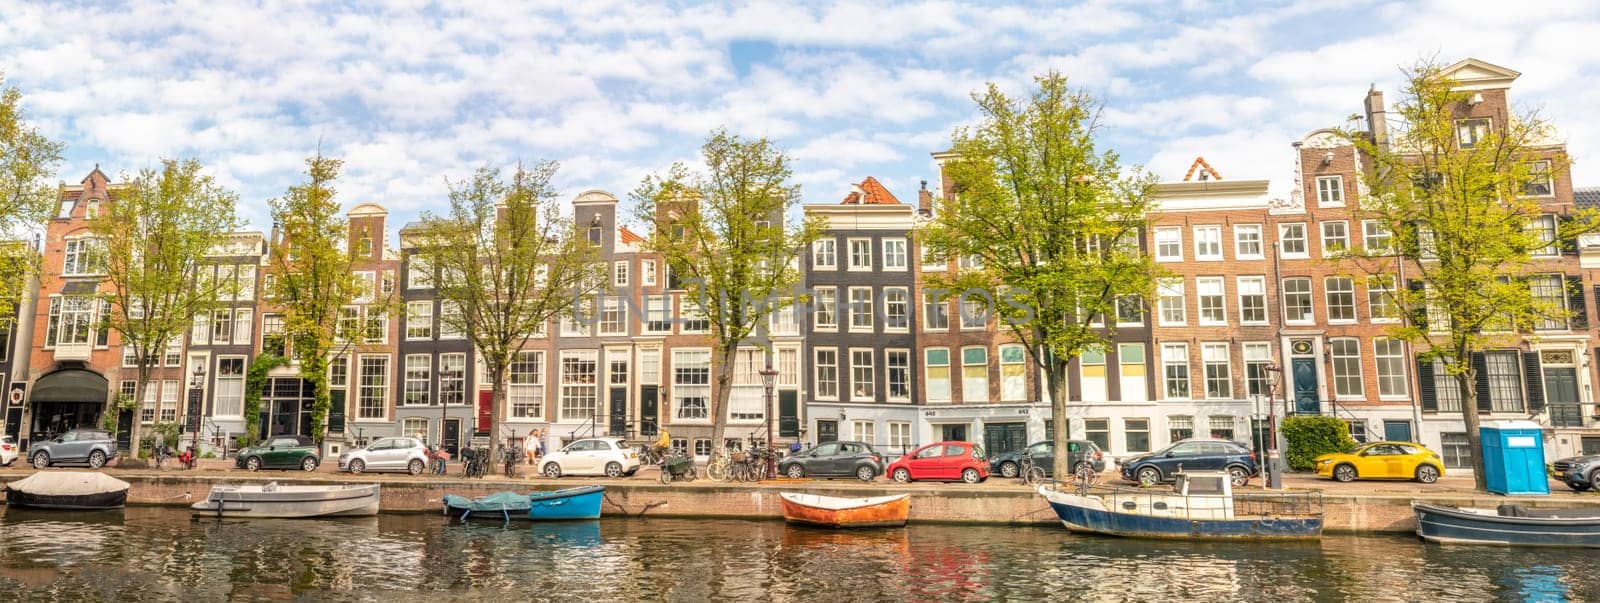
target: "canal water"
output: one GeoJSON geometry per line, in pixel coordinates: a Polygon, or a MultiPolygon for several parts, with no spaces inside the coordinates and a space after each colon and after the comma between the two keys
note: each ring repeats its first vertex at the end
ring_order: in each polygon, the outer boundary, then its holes
{"type": "Polygon", "coordinates": [[[453,524],[435,515],[395,515],[347,520],[194,520],[183,509],[133,508],[89,516],[6,509],[0,520],[0,600],[152,601],[297,600],[457,601],[532,600],[634,601],[944,601],[1037,600],[1184,601],[1600,601],[1600,564],[1593,552],[1432,546],[1409,537],[1330,536],[1319,543],[1168,543],[1075,536],[1054,528],[931,526],[849,533],[787,527],[783,523],[715,520],[623,519],[557,524],[453,524]]]}

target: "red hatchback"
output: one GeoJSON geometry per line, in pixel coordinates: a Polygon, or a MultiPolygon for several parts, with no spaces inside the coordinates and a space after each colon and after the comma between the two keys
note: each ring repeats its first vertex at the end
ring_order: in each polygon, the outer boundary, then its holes
{"type": "Polygon", "coordinates": [[[989,475],[988,463],[981,446],[967,442],[950,441],[924,445],[903,456],[888,466],[887,473],[894,481],[903,483],[916,480],[959,481],[975,483],[985,480],[989,475]]]}

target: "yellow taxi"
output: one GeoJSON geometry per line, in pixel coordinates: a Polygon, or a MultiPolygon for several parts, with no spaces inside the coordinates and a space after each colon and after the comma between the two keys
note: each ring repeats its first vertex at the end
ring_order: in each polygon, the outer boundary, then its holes
{"type": "Polygon", "coordinates": [[[1402,442],[1382,441],[1362,445],[1350,452],[1324,454],[1314,459],[1316,473],[1320,476],[1328,477],[1341,482],[1348,482],[1357,479],[1411,479],[1423,483],[1433,483],[1444,474],[1443,463],[1439,455],[1414,442],[1402,442]]]}

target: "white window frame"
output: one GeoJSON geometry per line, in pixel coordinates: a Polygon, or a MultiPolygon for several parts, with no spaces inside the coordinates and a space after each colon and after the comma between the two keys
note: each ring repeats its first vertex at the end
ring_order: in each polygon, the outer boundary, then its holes
{"type": "Polygon", "coordinates": [[[1353,277],[1344,275],[1329,275],[1324,277],[1325,309],[1329,324],[1351,324],[1359,321],[1358,305],[1356,294],[1355,281],[1353,277]],[[1350,301],[1348,308],[1350,316],[1346,318],[1334,318],[1335,307],[1344,308],[1344,304],[1335,305],[1335,295],[1347,295],[1350,301]],[[1333,286],[1336,282],[1341,285],[1348,284],[1348,288],[1335,290],[1333,286]]]}
{"type": "Polygon", "coordinates": [[[1161,351],[1161,366],[1162,370],[1161,379],[1163,400],[1193,400],[1193,377],[1188,354],[1188,345],[1184,343],[1161,343],[1160,347],[1161,351]],[[1176,377],[1170,369],[1181,367],[1182,377],[1183,393],[1174,394],[1173,387],[1176,377]]]}
{"type": "Polygon", "coordinates": [[[235,355],[217,356],[216,382],[214,386],[212,413],[213,418],[237,419],[242,417],[244,405],[244,387],[249,365],[249,359],[245,356],[235,355]],[[230,362],[239,361],[241,368],[240,374],[235,375],[230,374],[224,375],[221,368],[224,361],[230,362]],[[231,406],[238,411],[233,413],[223,412],[231,406]],[[223,383],[230,384],[226,388],[223,383]],[[238,386],[235,391],[233,386],[238,386]]]}
{"type": "Polygon", "coordinates": [[[946,347],[929,347],[923,349],[922,358],[924,366],[925,398],[928,403],[950,403],[953,399],[953,382],[954,368],[951,358],[951,350],[946,347]],[[945,369],[944,383],[941,393],[934,385],[933,369],[941,367],[945,369]],[[942,352],[944,356],[944,364],[934,364],[931,359],[934,352],[942,352]],[[943,396],[936,396],[935,392],[940,392],[943,396]]]}
{"type": "Polygon", "coordinates": [[[1195,257],[1197,261],[1220,261],[1224,259],[1222,240],[1222,229],[1220,225],[1201,225],[1193,227],[1195,257]]]}
{"type": "Polygon", "coordinates": [[[813,347],[813,386],[815,398],[821,400],[838,400],[840,384],[838,347],[813,347]],[[824,379],[824,368],[832,369],[831,378],[824,379]],[[831,383],[831,392],[823,385],[825,383],[831,383]]]}
{"type": "Polygon", "coordinates": [[[356,375],[356,405],[355,422],[365,422],[386,421],[388,416],[388,394],[392,387],[392,357],[388,354],[357,354],[355,363],[356,375]],[[367,384],[367,363],[368,359],[381,359],[383,364],[381,376],[382,382],[377,384],[367,384]],[[369,393],[376,393],[378,406],[380,413],[376,416],[364,416],[369,393]]]}
{"type": "Polygon", "coordinates": [[[1294,276],[1283,278],[1280,282],[1280,303],[1284,323],[1299,325],[1315,323],[1315,306],[1312,279],[1308,277],[1294,276]],[[1294,318],[1289,305],[1291,294],[1288,290],[1288,284],[1292,281],[1297,283],[1304,282],[1306,286],[1303,292],[1298,291],[1292,294],[1297,297],[1303,295],[1306,302],[1305,318],[1294,318]]]}
{"type": "Polygon", "coordinates": [[[904,348],[885,349],[885,399],[892,402],[909,402],[912,394],[912,373],[911,350],[904,348]],[[896,394],[896,388],[903,390],[903,393],[896,394]]]}
{"type": "Polygon", "coordinates": [[[1245,325],[1261,325],[1268,324],[1270,317],[1270,309],[1267,292],[1265,276],[1240,276],[1236,278],[1237,298],[1239,306],[1240,324],[1245,325]],[[1246,301],[1247,297],[1256,297],[1260,298],[1259,306],[1261,315],[1260,319],[1253,319],[1246,310],[1247,306],[1246,301]]]}
{"type": "Polygon", "coordinates": [[[1362,364],[1360,339],[1353,337],[1336,337],[1328,339],[1329,368],[1329,386],[1336,400],[1360,400],[1365,398],[1364,380],[1362,364]],[[1339,354],[1338,350],[1340,345],[1345,345],[1354,350],[1353,358],[1355,371],[1353,376],[1354,392],[1341,391],[1341,378],[1349,382],[1353,377],[1341,371],[1342,362],[1348,363],[1353,357],[1349,354],[1339,354]]]}
{"type": "Polygon", "coordinates": [[[850,364],[850,400],[854,402],[872,402],[876,400],[876,354],[874,348],[861,348],[853,347],[848,349],[850,364]],[[861,387],[864,383],[865,389],[861,387]]]}
{"type": "Polygon", "coordinates": [[[1346,206],[1344,184],[1342,175],[1325,175],[1316,177],[1316,191],[1319,207],[1342,207],[1346,206]]]}
{"type": "Polygon", "coordinates": [[[868,272],[873,270],[872,238],[863,237],[846,238],[847,266],[847,271],[856,272],[868,272]],[[856,254],[856,247],[858,243],[865,243],[865,250],[863,254],[856,254]],[[857,259],[865,259],[865,265],[859,264],[857,259]]]}
{"type": "Polygon", "coordinates": [[[837,292],[837,288],[833,286],[819,286],[814,288],[813,295],[814,306],[812,330],[819,332],[837,332],[839,327],[839,308],[837,292]]]}
{"type": "Polygon", "coordinates": [[[612,284],[616,287],[625,287],[629,286],[630,278],[630,262],[627,260],[617,260],[613,262],[613,273],[612,284]]]}
{"type": "Polygon", "coordinates": [[[1235,224],[1233,229],[1235,242],[1235,259],[1244,260],[1258,260],[1264,258],[1264,248],[1265,244],[1262,224],[1235,224]],[[1255,251],[1246,250],[1246,242],[1252,242],[1255,251]]]}
{"type": "Polygon", "coordinates": [[[990,401],[990,373],[993,362],[989,348],[982,346],[965,346],[960,349],[960,375],[962,386],[961,399],[963,403],[984,402],[990,401]],[[980,378],[982,387],[969,387],[969,379],[966,372],[969,367],[982,367],[982,376],[972,378],[973,383],[977,383],[980,378]],[[967,352],[981,352],[983,356],[983,363],[967,363],[967,352]]]}
{"type": "Polygon", "coordinates": [[[1186,302],[1184,286],[1184,280],[1180,277],[1162,278],[1157,280],[1157,326],[1186,326],[1186,302]],[[1168,311],[1172,309],[1176,309],[1171,318],[1168,311]]]}
{"type": "Polygon", "coordinates": [[[598,349],[579,349],[577,350],[561,350],[559,356],[558,381],[560,389],[558,400],[558,420],[566,422],[589,421],[601,413],[600,392],[601,369],[598,349]],[[569,374],[568,367],[586,365],[591,367],[587,381],[582,379],[586,375],[581,372],[569,374]],[[587,408],[572,405],[582,403],[586,397],[588,401],[587,408]],[[579,379],[569,381],[573,376],[579,379]]]}
{"type": "Polygon", "coordinates": [[[641,261],[641,269],[642,275],[641,280],[643,286],[656,286],[658,273],[656,261],[652,259],[646,259],[641,261]]]}
{"type": "Polygon", "coordinates": [[[1309,258],[1309,243],[1305,222],[1295,222],[1293,223],[1282,223],[1278,224],[1279,234],[1279,248],[1281,255],[1284,259],[1302,259],[1309,258]],[[1299,251],[1292,251],[1289,245],[1290,241],[1298,241],[1299,251]],[[1298,235],[1290,235],[1293,230],[1298,230],[1298,235]]]}
{"type": "MultiPolygon", "coordinates": [[[[711,389],[713,380],[712,371],[713,365],[710,348],[676,348],[671,350],[672,371],[671,388],[671,403],[674,422],[706,424],[711,423],[710,406],[711,389]],[[707,383],[678,383],[679,359],[689,359],[694,356],[696,366],[701,363],[697,359],[703,355],[707,383]],[[686,399],[680,395],[690,388],[704,388],[706,405],[703,411],[705,416],[692,416],[684,414],[685,406],[682,401],[686,399]]],[[[698,370],[698,367],[688,367],[692,370],[698,370]]]]}
{"type": "Polygon", "coordinates": [[[509,419],[543,420],[547,414],[548,396],[545,386],[548,369],[546,350],[518,350],[509,365],[506,376],[507,382],[507,397],[505,409],[509,419]],[[532,367],[533,370],[518,370],[532,367]]]}
{"type": "Polygon", "coordinates": [[[432,403],[432,395],[431,388],[433,377],[432,354],[405,354],[403,358],[402,377],[403,377],[402,394],[399,402],[401,406],[426,406],[432,403]],[[412,402],[412,393],[420,393],[421,397],[419,401],[412,402]]]}
{"type": "Polygon", "coordinates": [[[1182,262],[1183,256],[1182,228],[1175,226],[1162,226],[1153,229],[1153,246],[1155,250],[1155,258],[1157,262],[1182,262]],[[1167,253],[1169,245],[1177,254],[1167,253]]]}
{"type": "Polygon", "coordinates": [[[837,239],[831,236],[826,236],[813,242],[812,249],[812,270],[837,270],[838,265],[837,256],[837,239]]]}
{"type": "Polygon", "coordinates": [[[1370,253],[1389,252],[1393,250],[1393,243],[1392,234],[1386,229],[1381,221],[1375,220],[1362,220],[1363,231],[1362,238],[1363,249],[1370,253]],[[1373,245],[1373,240],[1382,240],[1382,244],[1378,246],[1373,245]]]}
{"type": "Polygon", "coordinates": [[[1410,399],[1407,355],[1405,342],[1401,339],[1382,337],[1374,337],[1373,346],[1375,372],[1381,400],[1406,400],[1410,399]],[[1381,353],[1379,345],[1384,343],[1388,343],[1399,348],[1397,353],[1385,354],[1381,353]],[[1391,372],[1386,375],[1385,366],[1386,359],[1394,367],[1398,367],[1398,375],[1391,372]],[[1386,380],[1390,385],[1398,383],[1399,391],[1384,392],[1386,380]]]}
{"type": "Polygon", "coordinates": [[[1348,222],[1344,220],[1327,220],[1319,223],[1320,239],[1322,252],[1325,257],[1337,256],[1349,253],[1352,248],[1348,222]],[[1335,227],[1340,233],[1330,234],[1329,227],[1335,227]],[[1335,248],[1329,243],[1338,241],[1339,248],[1335,248]]]}
{"type": "Polygon", "coordinates": [[[1209,400],[1219,400],[1234,399],[1233,390],[1231,363],[1231,350],[1229,344],[1225,342],[1203,342],[1201,346],[1202,350],[1202,378],[1205,396],[1209,400]],[[1213,383],[1222,384],[1213,396],[1213,383]]]}
{"type": "Polygon", "coordinates": [[[1198,324],[1205,326],[1227,325],[1226,294],[1225,278],[1218,276],[1196,277],[1198,324]],[[1207,304],[1207,297],[1214,298],[1215,305],[1214,312],[1215,316],[1208,317],[1207,304]],[[1208,294],[1207,292],[1208,286],[1214,287],[1214,291],[1208,294]]]}
{"type": "Polygon", "coordinates": [[[882,271],[906,271],[909,265],[908,242],[904,237],[882,238],[882,271]]]}
{"type": "Polygon", "coordinates": [[[407,302],[405,321],[406,326],[405,341],[431,340],[433,336],[433,316],[434,300],[419,300],[407,302]]]}
{"type": "Polygon", "coordinates": [[[872,287],[853,287],[848,287],[849,300],[847,306],[849,317],[849,332],[866,333],[874,332],[875,324],[874,320],[875,308],[875,301],[872,287]],[[858,300],[859,294],[864,294],[864,303],[858,300]]]}
{"type": "Polygon", "coordinates": [[[910,291],[905,287],[884,287],[884,332],[902,333],[909,332],[911,321],[910,301],[909,297],[910,291]],[[896,296],[900,298],[899,302],[894,301],[896,296]],[[899,307],[898,316],[894,309],[899,307]],[[898,320],[899,326],[895,325],[898,320]]]}

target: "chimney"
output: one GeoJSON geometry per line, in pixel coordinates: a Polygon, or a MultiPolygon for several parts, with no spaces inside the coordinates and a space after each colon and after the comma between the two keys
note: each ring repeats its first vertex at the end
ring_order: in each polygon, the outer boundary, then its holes
{"type": "Polygon", "coordinates": [[[931,216],[933,208],[933,197],[931,192],[928,188],[928,181],[924,179],[920,181],[920,189],[918,195],[918,213],[924,216],[931,216]]]}
{"type": "Polygon", "coordinates": [[[1370,87],[1364,102],[1365,114],[1368,130],[1375,144],[1386,149],[1388,143],[1387,128],[1383,96],[1382,92],[1376,89],[1375,84],[1370,87]]]}

